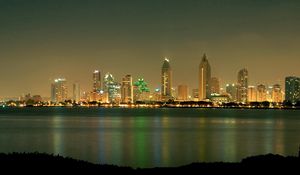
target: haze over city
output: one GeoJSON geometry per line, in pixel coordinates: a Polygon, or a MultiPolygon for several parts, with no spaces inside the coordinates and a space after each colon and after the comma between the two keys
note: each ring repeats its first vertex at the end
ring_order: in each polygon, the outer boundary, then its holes
{"type": "Polygon", "coordinates": [[[149,84],[151,90],[160,86],[161,72],[161,67],[165,57],[169,58],[173,73],[173,85],[187,84],[190,89],[198,87],[198,70],[203,54],[206,53],[211,66],[212,76],[220,78],[222,87],[227,83],[236,83],[238,70],[246,67],[249,72],[249,85],[284,83],[284,77],[291,75],[300,76],[300,52],[298,47],[300,40],[300,1],[263,0],[243,1],[192,1],[167,0],[163,1],[103,1],[55,0],[49,1],[23,0],[11,0],[9,1],[0,1],[0,49],[0,72],[2,85],[0,89],[0,97],[10,97],[28,93],[38,94],[50,97],[50,85],[56,77],[65,77],[70,84],[77,81],[84,91],[90,91],[92,87],[92,74],[94,70],[99,69],[103,75],[109,71],[119,81],[127,74],[131,74],[134,80],[143,77],[149,84]]]}

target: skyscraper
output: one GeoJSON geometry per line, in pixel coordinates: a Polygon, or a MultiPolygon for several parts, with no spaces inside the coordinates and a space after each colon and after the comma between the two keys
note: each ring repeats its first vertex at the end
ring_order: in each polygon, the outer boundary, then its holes
{"type": "Polygon", "coordinates": [[[108,99],[110,103],[118,103],[120,100],[120,84],[116,82],[112,74],[108,73],[106,73],[104,77],[104,93],[108,93],[108,99]]]}
{"type": "Polygon", "coordinates": [[[165,58],[163,64],[161,74],[161,90],[162,100],[164,101],[168,101],[166,100],[172,99],[172,71],[170,66],[169,59],[165,58]]]}
{"type": "Polygon", "coordinates": [[[134,102],[141,101],[149,101],[150,99],[149,100],[150,93],[150,89],[148,88],[148,84],[143,78],[139,78],[136,82],[133,83],[133,96],[134,102]]]}
{"type": "Polygon", "coordinates": [[[77,82],[73,84],[73,99],[75,102],[79,102],[80,100],[80,87],[79,82],[78,84],[77,82]]]}
{"type": "Polygon", "coordinates": [[[273,87],[272,92],[272,102],[279,103],[283,102],[283,93],[280,85],[279,84],[275,84],[273,87]]]}
{"type": "Polygon", "coordinates": [[[298,77],[292,76],[290,76],[285,78],[285,100],[290,102],[293,103],[297,103],[295,102],[300,101],[300,78],[298,77]]]}
{"type": "Polygon", "coordinates": [[[186,85],[178,85],[178,95],[177,99],[181,101],[185,101],[188,100],[188,86],[186,85]]]}
{"type": "Polygon", "coordinates": [[[54,80],[54,83],[51,84],[51,101],[54,102],[59,103],[57,102],[62,102],[66,100],[67,100],[67,90],[66,79],[62,78],[59,78],[54,80]]]}
{"type": "Polygon", "coordinates": [[[226,93],[229,94],[230,101],[236,101],[237,99],[237,86],[234,84],[226,84],[226,93]]]}
{"type": "Polygon", "coordinates": [[[248,73],[247,69],[243,68],[245,69],[241,69],[238,73],[237,79],[238,77],[237,84],[237,101],[239,102],[246,103],[247,101],[247,97],[248,81],[248,73]]]}
{"type": "Polygon", "coordinates": [[[220,83],[218,78],[216,77],[212,77],[210,81],[212,82],[210,82],[211,88],[211,94],[220,94],[220,83]]]}
{"type": "Polygon", "coordinates": [[[124,103],[133,103],[133,88],[132,77],[131,75],[127,75],[122,79],[121,90],[121,101],[124,103]]]}
{"type": "Polygon", "coordinates": [[[257,87],[257,101],[260,102],[267,101],[267,99],[266,86],[262,84],[259,84],[257,87]]]}
{"type": "Polygon", "coordinates": [[[101,89],[101,74],[99,70],[95,70],[93,73],[93,92],[99,92],[101,89]]]}
{"type": "Polygon", "coordinates": [[[199,101],[204,100],[210,97],[211,94],[210,90],[211,70],[210,65],[207,59],[206,54],[204,54],[202,58],[202,60],[199,66],[199,88],[198,99],[199,101]]]}
{"type": "Polygon", "coordinates": [[[248,100],[246,101],[251,102],[256,102],[257,100],[257,91],[255,86],[248,86],[248,100]]]}
{"type": "Polygon", "coordinates": [[[273,86],[267,85],[266,86],[266,101],[271,102],[273,102],[272,98],[273,86]]]}

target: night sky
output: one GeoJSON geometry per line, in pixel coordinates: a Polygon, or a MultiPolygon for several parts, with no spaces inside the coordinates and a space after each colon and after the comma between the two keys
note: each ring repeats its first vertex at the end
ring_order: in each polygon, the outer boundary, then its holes
{"type": "Polygon", "coordinates": [[[45,96],[50,96],[50,85],[53,78],[64,77],[68,80],[71,95],[71,84],[76,81],[80,83],[83,90],[89,92],[92,88],[92,72],[96,69],[100,69],[102,73],[111,72],[119,82],[125,74],[132,74],[135,80],[141,76],[150,84],[150,88],[160,87],[160,74],[164,56],[168,57],[172,63],[174,87],[180,84],[187,84],[190,89],[198,87],[198,68],[202,55],[206,53],[212,68],[212,76],[220,77],[222,85],[226,83],[236,83],[238,70],[246,67],[249,72],[249,80],[251,85],[262,83],[275,84],[284,82],[284,77],[288,75],[300,76],[300,1],[276,0],[206,0],[102,0],[0,0],[0,93],[0,97],[20,96],[25,93],[38,94],[45,96]]]}

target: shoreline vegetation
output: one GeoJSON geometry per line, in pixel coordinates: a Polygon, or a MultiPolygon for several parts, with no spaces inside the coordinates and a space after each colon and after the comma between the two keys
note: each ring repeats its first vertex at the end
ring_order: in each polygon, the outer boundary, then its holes
{"type": "Polygon", "coordinates": [[[77,160],[69,157],[64,157],[57,155],[36,152],[34,153],[0,153],[0,166],[3,172],[7,172],[12,173],[16,172],[40,174],[49,173],[62,173],[60,172],[87,174],[127,174],[136,175],[140,174],[144,175],[157,174],[227,174],[243,174],[266,173],[270,174],[272,173],[279,174],[277,173],[298,172],[300,164],[300,158],[293,156],[284,156],[271,154],[248,157],[243,159],[239,162],[217,162],[207,163],[203,162],[190,164],[177,167],[166,167],[144,168],[133,168],[129,167],[112,165],[96,164],[81,160],[77,160]]]}
{"type": "Polygon", "coordinates": [[[0,105],[0,109],[3,108],[13,108],[34,107],[58,107],[75,108],[79,107],[88,108],[192,108],[213,109],[261,109],[282,110],[300,110],[300,106],[296,105],[290,106],[278,106],[268,105],[268,106],[257,104],[259,105],[244,104],[240,105],[240,104],[235,105],[237,104],[231,105],[233,104],[213,105],[201,105],[195,104],[191,105],[173,104],[93,104],[77,105],[79,104],[67,105],[56,104],[48,105],[8,105],[2,104],[4,105],[0,105]]]}
{"type": "Polygon", "coordinates": [[[214,108],[219,109],[217,108],[236,109],[300,109],[300,101],[293,103],[289,102],[275,103],[266,101],[262,102],[256,102],[240,103],[236,102],[216,103],[208,101],[167,101],[169,102],[152,101],[148,102],[138,101],[134,103],[103,103],[95,101],[85,102],[76,102],[69,100],[68,101],[60,102],[59,103],[45,102],[40,101],[36,102],[31,101],[27,102],[23,101],[14,101],[0,102],[0,106],[4,107],[92,107],[115,108],[214,108]]]}

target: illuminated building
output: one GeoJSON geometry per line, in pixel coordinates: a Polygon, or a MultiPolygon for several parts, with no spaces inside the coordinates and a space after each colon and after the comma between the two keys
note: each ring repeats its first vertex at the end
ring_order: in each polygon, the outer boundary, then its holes
{"type": "Polygon", "coordinates": [[[285,100],[292,103],[297,103],[295,102],[300,101],[300,77],[290,76],[285,78],[285,100]]]}
{"type": "Polygon", "coordinates": [[[271,86],[266,86],[266,101],[271,102],[273,101],[272,98],[273,87],[271,86]]]}
{"type": "Polygon", "coordinates": [[[177,100],[183,101],[187,101],[188,99],[188,86],[186,85],[178,85],[178,93],[177,100]]]}
{"type": "Polygon", "coordinates": [[[127,75],[122,79],[121,90],[121,102],[124,103],[133,103],[133,90],[132,77],[131,75],[127,75]]]}
{"type": "Polygon", "coordinates": [[[172,99],[176,99],[178,95],[177,90],[176,88],[172,87],[171,89],[172,99]]]}
{"type": "Polygon", "coordinates": [[[104,77],[104,93],[108,93],[108,101],[111,103],[116,103],[120,102],[121,98],[120,91],[120,84],[116,82],[115,81],[115,80],[112,74],[108,73],[106,73],[104,77]]]}
{"type": "Polygon", "coordinates": [[[101,101],[100,93],[95,91],[91,91],[89,95],[89,101],[95,101],[93,102],[97,101],[95,102],[101,101]]]}
{"type": "Polygon", "coordinates": [[[62,102],[66,100],[67,100],[67,90],[66,79],[62,78],[59,78],[54,80],[54,83],[51,84],[51,101],[54,102],[59,103],[57,102],[62,102]]]}
{"type": "Polygon", "coordinates": [[[283,102],[283,93],[280,85],[279,84],[275,84],[273,87],[272,94],[272,102],[279,103],[283,102]]]}
{"type": "Polygon", "coordinates": [[[267,97],[266,99],[267,95],[266,90],[266,86],[262,84],[259,84],[257,87],[257,100],[258,102],[262,102],[267,101],[267,97]]]}
{"type": "Polygon", "coordinates": [[[95,70],[93,73],[93,88],[91,92],[89,94],[89,101],[95,101],[93,102],[98,101],[96,102],[102,101],[101,95],[102,96],[100,93],[102,87],[101,78],[101,72],[99,70],[95,70]]]}
{"type": "Polygon", "coordinates": [[[135,102],[138,101],[148,101],[150,100],[149,95],[150,97],[150,89],[148,88],[148,84],[145,82],[143,78],[139,78],[138,81],[134,82],[134,86],[133,91],[134,100],[135,102]]]}
{"type": "Polygon", "coordinates": [[[161,74],[161,92],[162,100],[165,101],[169,101],[167,100],[172,99],[172,71],[170,66],[169,59],[165,58],[163,64],[161,74]]]}
{"type": "Polygon", "coordinates": [[[248,86],[248,102],[256,102],[257,100],[257,91],[255,86],[248,86]]]}
{"type": "Polygon", "coordinates": [[[74,83],[73,86],[73,101],[78,102],[80,101],[80,87],[79,83],[74,83]]]}
{"type": "MultiPolygon", "coordinates": [[[[94,101],[102,103],[109,103],[110,101],[109,102],[108,92],[104,92],[103,90],[100,90],[100,92],[90,92],[89,101],[94,101]]],[[[117,101],[112,101],[115,102],[119,102],[117,101]]]]}
{"type": "Polygon", "coordinates": [[[159,88],[156,88],[153,94],[152,100],[155,101],[161,101],[161,93],[159,88]]]}
{"type": "Polygon", "coordinates": [[[215,103],[225,103],[229,101],[229,96],[227,95],[222,95],[218,94],[214,93],[216,94],[211,94],[211,101],[215,103]]]}
{"type": "Polygon", "coordinates": [[[220,83],[218,78],[214,77],[212,77],[210,81],[212,82],[210,82],[211,88],[211,92],[209,93],[214,94],[220,94],[220,83]]]}
{"type": "Polygon", "coordinates": [[[99,70],[95,70],[93,73],[93,92],[99,92],[101,89],[101,74],[99,70]]]}
{"type": "Polygon", "coordinates": [[[247,98],[248,82],[248,73],[247,69],[243,69],[238,72],[237,89],[237,101],[240,102],[245,103],[247,102],[247,98]]]}
{"type": "Polygon", "coordinates": [[[237,86],[234,84],[226,84],[226,92],[229,96],[229,100],[232,101],[236,101],[237,99],[237,86]]]}
{"type": "Polygon", "coordinates": [[[199,86],[198,99],[199,101],[204,100],[210,97],[211,92],[210,91],[210,86],[211,74],[211,70],[210,65],[207,59],[206,54],[204,54],[202,58],[202,60],[199,66],[199,86]]]}
{"type": "Polygon", "coordinates": [[[89,93],[88,93],[84,91],[81,93],[81,99],[79,100],[84,101],[88,101],[89,99],[89,93]]]}

